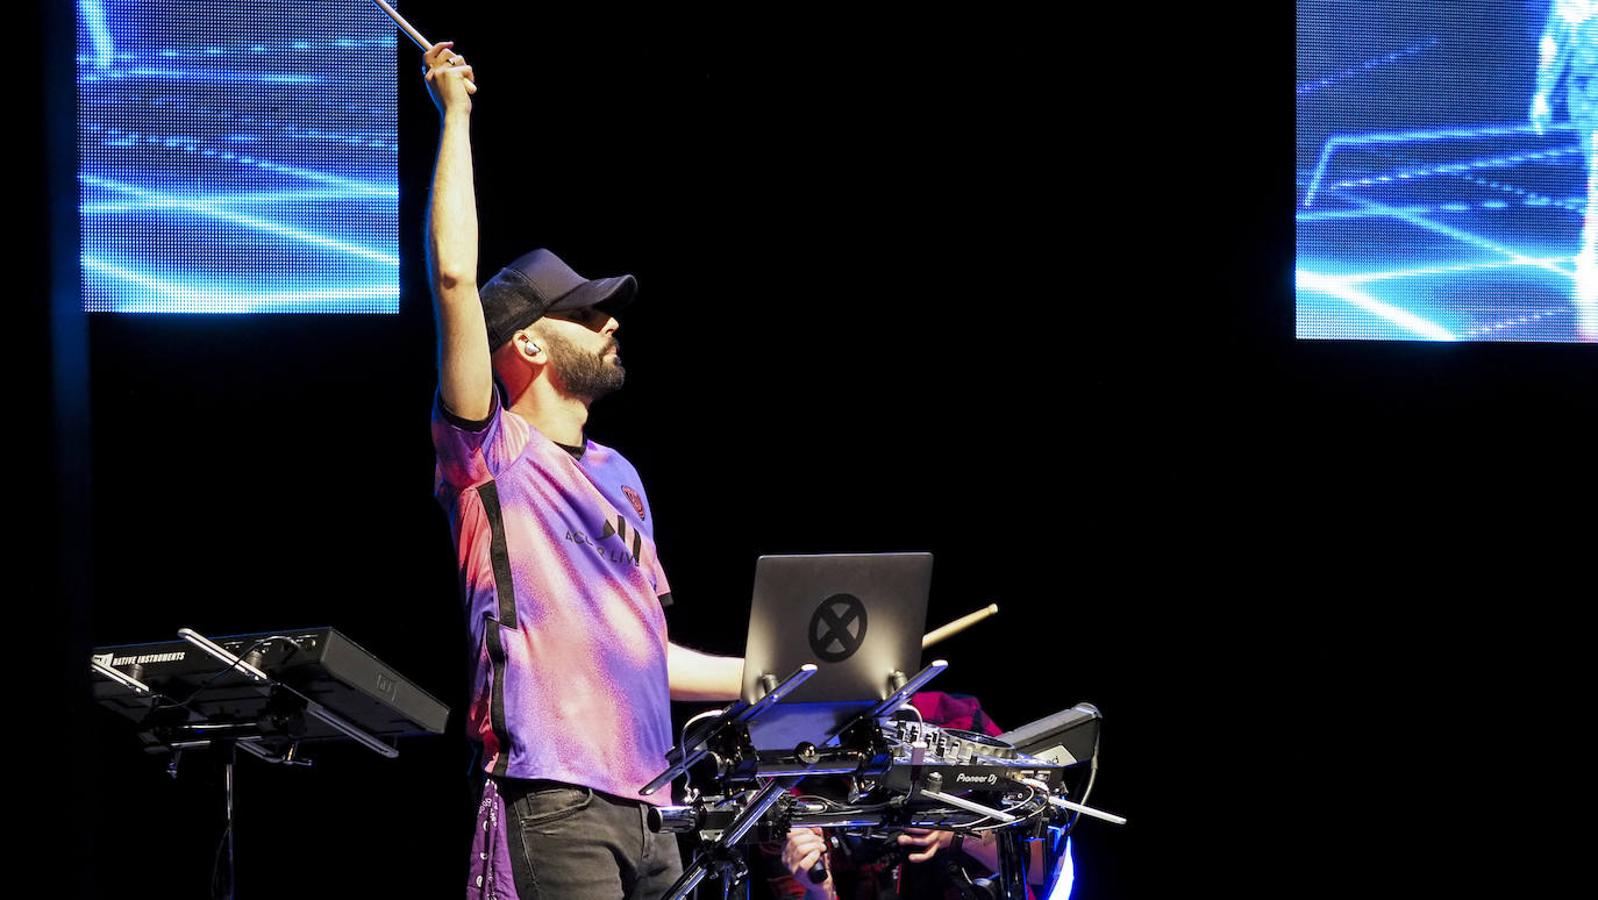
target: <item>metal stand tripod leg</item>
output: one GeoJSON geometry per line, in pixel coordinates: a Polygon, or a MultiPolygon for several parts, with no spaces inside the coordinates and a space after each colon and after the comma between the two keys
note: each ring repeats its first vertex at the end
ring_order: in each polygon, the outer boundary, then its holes
{"type": "Polygon", "coordinates": [[[1008,828],[998,832],[999,868],[1001,895],[1005,900],[1027,900],[1027,865],[1029,854],[1028,842],[1019,828],[1008,828]]]}
{"type": "Polygon", "coordinates": [[[236,893],[235,844],[234,818],[236,745],[229,741],[224,749],[227,755],[224,765],[225,819],[225,846],[227,858],[227,889],[224,897],[228,900],[235,900],[236,893]]]}

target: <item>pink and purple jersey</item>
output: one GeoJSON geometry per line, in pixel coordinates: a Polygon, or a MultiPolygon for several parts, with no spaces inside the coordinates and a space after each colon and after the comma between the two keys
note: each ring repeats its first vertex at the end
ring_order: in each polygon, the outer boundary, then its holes
{"type": "Polygon", "coordinates": [[[630,799],[669,803],[664,793],[641,799],[637,791],[665,767],[664,755],[672,745],[667,664],[667,629],[662,606],[671,600],[652,536],[653,519],[637,471],[618,453],[589,440],[577,457],[547,438],[516,413],[502,408],[496,395],[491,416],[482,423],[463,422],[435,403],[431,430],[438,459],[436,494],[450,516],[470,632],[478,650],[466,733],[483,744],[484,769],[492,775],[562,781],[630,799]]]}

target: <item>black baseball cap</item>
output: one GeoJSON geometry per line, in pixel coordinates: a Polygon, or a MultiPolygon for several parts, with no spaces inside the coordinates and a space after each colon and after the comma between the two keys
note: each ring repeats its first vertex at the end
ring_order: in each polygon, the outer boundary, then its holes
{"type": "Polygon", "coordinates": [[[508,265],[482,286],[479,292],[487,326],[490,348],[497,349],[509,340],[515,333],[548,313],[594,307],[613,314],[633,301],[637,291],[636,279],[630,274],[591,280],[583,278],[550,250],[541,248],[523,255],[508,265]]]}

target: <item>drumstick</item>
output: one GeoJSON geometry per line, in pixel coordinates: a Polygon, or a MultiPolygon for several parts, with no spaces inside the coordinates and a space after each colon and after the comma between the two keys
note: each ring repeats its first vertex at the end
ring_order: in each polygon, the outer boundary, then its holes
{"type": "Polygon", "coordinates": [[[384,12],[425,52],[433,45],[425,39],[418,30],[406,20],[388,3],[383,0],[372,0],[376,5],[384,12]]]}
{"type": "Polygon", "coordinates": [[[998,609],[998,604],[992,604],[982,609],[964,616],[938,628],[926,634],[923,639],[922,645],[925,649],[997,613],[998,609]]]}

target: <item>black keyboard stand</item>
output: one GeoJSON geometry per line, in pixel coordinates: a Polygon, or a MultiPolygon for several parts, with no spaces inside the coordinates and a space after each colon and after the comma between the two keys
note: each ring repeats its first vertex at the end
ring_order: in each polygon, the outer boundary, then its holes
{"type": "MultiPolygon", "coordinates": [[[[398,757],[398,749],[307,695],[258,667],[259,654],[240,656],[192,629],[182,628],[177,636],[215,662],[210,675],[185,700],[176,700],[140,680],[141,669],[135,664],[122,671],[98,659],[91,661],[91,671],[106,684],[100,703],[125,716],[131,708],[143,710],[137,726],[150,754],[170,754],[166,772],[176,779],[184,751],[206,749],[218,751],[224,770],[224,802],[227,879],[225,889],[213,895],[233,900],[236,896],[235,793],[237,752],[243,751],[269,764],[308,767],[313,762],[300,756],[300,738],[314,722],[335,741],[350,741],[386,758],[398,757]]],[[[330,702],[351,688],[336,683],[330,702]]],[[[262,640],[281,640],[294,643],[289,637],[262,640]]]]}

